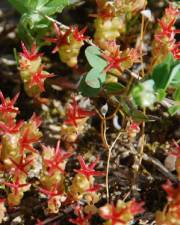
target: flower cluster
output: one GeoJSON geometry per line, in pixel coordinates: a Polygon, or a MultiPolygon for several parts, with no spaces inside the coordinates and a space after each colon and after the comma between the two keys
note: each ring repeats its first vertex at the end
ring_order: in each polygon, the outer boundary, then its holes
{"type": "Polygon", "coordinates": [[[75,97],[75,96],[72,97],[72,101],[68,106],[66,112],[66,120],[65,120],[61,130],[61,133],[62,139],[68,142],[75,142],[78,136],[83,133],[84,129],[85,129],[85,125],[88,118],[90,116],[94,115],[94,113],[95,112],[86,110],[80,107],[75,97]]]}
{"type": "Polygon", "coordinates": [[[127,131],[129,138],[133,138],[131,139],[135,138],[140,131],[140,127],[139,126],[136,122],[133,122],[128,126],[127,131]]]}
{"type": "MultiPolygon", "coordinates": [[[[9,98],[5,99],[1,91],[0,94],[1,101],[0,110],[0,119],[1,151],[1,156],[2,168],[5,174],[4,178],[3,185],[7,187],[7,202],[9,206],[15,206],[19,205],[23,196],[26,191],[30,190],[31,184],[29,182],[29,177],[36,169],[37,163],[41,163],[41,167],[39,170],[38,174],[40,186],[38,189],[42,196],[46,196],[48,200],[48,213],[57,213],[62,202],[66,200],[67,195],[69,192],[72,199],[76,200],[80,200],[86,193],[86,197],[89,204],[94,204],[99,200],[96,192],[101,186],[94,184],[94,176],[99,176],[103,174],[102,172],[97,172],[94,168],[99,159],[95,160],[91,165],[87,166],[80,155],[78,158],[82,169],[76,170],[77,173],[72,182],[72,186],[66,192],[65,181],[65,168],[67,161],[72,154],[63,150],[60,146],[60,141],[58,141],[55,149],[48,146],[42,145],[42,154],[36,150],[35,145],[40,140],[41,134],[38,128],[41,123],[41,119],[34,114],[28,121],[17,121],[16,117],[19,112],[18,108],[14,106],[18,97],[18,93],[11,101],[9,98]]],[[[91,111],[87,111],[79,106],[74,97],[71,105],[70,104],[67,110],[67,117],[64,124],[67,126],[78,128],[80,121],[86,121],[88,116],[95,114],[91,111]]]]}
{"type": "Polygon", "coordinates": [[[107,52],[107,54],[103,54],[100,56],[106,60],[108,64],[105,68],[104,71],[107,72],[113,69],[115,72],[117,71],[121,73],[122,72],[127,69],[131,68],[133,64],[139,62],[140,58],[140,54],[138,50],[136,49],[127,49],[121,53],[118,47],[114,42],[113,47],[113,51],[107,52]]]}
{"type": "Polygon", "coordinates": [[[55,31],[56,37],[54,38],[46,38],[47,41],[57,44],[56,45],[52,52],[53,53],[59,52],[59,56],[62,62],[66,63],[69,67],[73,67],[77,65],[78,61],[78,57],[80,50],[81,46],[82,47],[84,43],[84,41],[88,38],[84,36],[85,30],[86,32],[86,27],[83,29],[79,31],[77,26],[73,27],[71,27],[66,31],[65,32],[60,30],[60,29],[55,22],[53,25],[55,31]]]}
{"type": "Polygon", "coordinates": [[[176,23],[176,18],[180,15],[178,9],[173,7],[171,4],[170,4],[168,8],[165,11],[165,13],[162,19],[158,20],[159,25],[156,31],[155,36],[155,40],[153,44],[153,64],[155,65],[162,62],[169,52],[173,52],[172,53],[176,59],[180,59],[180,51],[179,47],[180,45],[179,41],[177,44],[175,37],[176,33],[180,33],[180,30],[176,30],[174,27],[175,21],[176,23]]]}
{"type": "Polygon", "coordinates": [[[146,4],[146,0],[140,0],[142,1],[136,0],[135,1],[129,0],[121,1],[117,0],[115,1],[111,1],[97,0],[98,11],[96,17],[94,25],[96,31],[94,35],[94,40],[97,45],[101,48],[105,50],[109,50],[109,43],[112,42],[116,41],[116,39],[121,36],[120,35],[126,31],[126,19],[125,15],[128,15],[129,17],[143,8],[146,4]]]}
{"type": "Polygon", "coordinates": [[[77,173],[73,179],[72,184],[70,190],[70,192],[74,199],[79,200],[80,200],[83,198],[85,199],[88,204],[89,205],[93,205],[100,200],[97,192],[101,187],[100,185],[94,183],[95,181],[94,177],[97,176],[101,176],[105,175],[105,173],[101,171],[97,171],[96,172],[95,167],[99,160],[99,158],[95,158],[97,159],[89,165],[86,165],[86,164],[82,156],[79,155],[78,158],[81,168],[74,171],[77,173]]]}
{"type": "Polygon", "coordinates": [[[87,214],[86,217],[83,212],[83,208],[79,205],[77,205],[74,210],[76,215],[78,216],[74,219],[71,218],[69,221],[74,224],[79,225],[88,225],[90,224],[89,221],[91,217],[91,214],[87,214]]]}
{"type": "Polygon", "coordinates": [[[180,185],[176,188],[175,189],[170,181],[167,181],[167,183],[163,185],[163,187],[167,194],[168,199],[168,203],[165,207],[165,208],[162,212],[160,211],[159,210],[156,214],[156,224],[159,225],[165,225],[163,224],[170,225],[179,225],[180,223],[180,185]]]}
{"type": "Polygon", "coordinates": [[[20,121],[16,122],[16,116],[19,111],[14,105],[17,99],[18,95],[15,96],[12,100],[4,98],[2,91],[0,94],[2,102],[0,106],[1,112],[0,124],[1,132],[1,159],[3,163],[4,169],[6,173],[10,174],[10,180],[4,182],[5,186],[9,187],[8,198],[8,204],[13,206],[19,204],[25,192],[30,189],[30,185],[27,180],[28,176],[28,172],[33,166],[36,159],[38,155],[33,145],[38,142],[41,135],[38,129],[41,123],[40,117],[33,115],[28,122],[20,121]]]}
{"type": "Polygon", "coordinates": [[[115,5],[117,9],[119,12],[128,14],[129,19],[130,18],[135,14],[144,8],[145,8],[146,4],[147,4],[147,0],[122,0],[124,1],[120,0],[115,0],[115,5]]]}
{"type": "Polygon", "coordinates": [[[40,182],[42,187],[38,190],[42,193],[47,196],[48,200],[48,211],[51,213],[57,213],[59,210],[60,205],[61,207],[61,202],[65,200],[66,199],[64,191],[64,182],[65,176],[64,178],[65,171],[64,171],[67,160],[71,155],[70,153],[67,153],[62,150],[60,146],[60,141],[58,141],[55,149],[50,147],[43,146],[42,159],[42,165],[43,167],[41,173],[40,182]]]}
{"type": "Polygon", "coordinates": [[[96,31],[94,35],[94,40],[97,45],[101,48],[104,49],[108,49],[109,42],[116,41],[116,37],[117,38],[121,35],[119,34],[125,31],[125,20],[123,16],[121,16],[117,15],[115,5],[113,4],[109,1],[105,2],[107,1],[98,0],[97,2],[98,10],[97,18],[95,20],[95,29],[96,31]]]}
{"type": "Polygon", "coordinates": [[[139,203],[134,200],[134,199],[126,203],[120,200],[118,200],[116,206],[113,204],[107,204],[99,209],[100,216],[107,221],[103,224],[106,225],[128,225],[135,215],[142,213],[143,213],[144,209],[142,207],[144,203],[142,202],[139,203]]]}
{"type": "Polygon", "coordinates": [[[24,88],[27,94],[31,97],[39,96],[44,90],[44,82],[47,78],[52,77],[55,75],[48,73],[49,72],[45,71],[45,67],[42,63],[42,53],[38,53],[37,48],[35,44],[33,44],[31,50],[28,51],[28,50],[24,44],[23,42],[21,43],[23,52],[19,54],[19,66],[21,78],[24,84],[24,88]]]}

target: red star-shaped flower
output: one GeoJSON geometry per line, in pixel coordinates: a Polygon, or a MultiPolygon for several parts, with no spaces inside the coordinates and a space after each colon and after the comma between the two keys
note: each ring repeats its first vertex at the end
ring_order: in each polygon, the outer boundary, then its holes
{"type": "Polygon", "coordinates": [[[58,27],[56,23],[53,23],[54,31],[55,29],[56,37],[54,38],[46,38],[47,41],[51,42],[56,44],[56,46],[53,50],[52,53],[54,53],[58,52],[60,47],[63,45],[67,44],[68,42],[67,38],[70,34],[72,31],[70,27],[65,33],[61,32],[60,28],[58,27]]]}
{"type": "MultiPolygon", "coordinates": [[[[71,153],[67,153],[63,152],[61,148],[60,147],[60,141],[58,141],[57,144],[55,151],[55,152],[54,156],[50,159],[45,159],[44,162],[47,167],[48,167],[48,171],[50,176],[54,174],[57,170],[62,171],[60,172],[64,173],[64,169],[61,166],[62,163],[72,155],[71,153]]],[[[44,145],[43,147],[46,152],[46,148],[44,145]]]]}
{"type": "Polygon", "coordinates": [[[92,176],[101,176],[105,175],[105,173],[101,171],[95,171],[95,169],[94,169],[96,165],[99,160],[99,158],[98,158],[93,162],[89,165],[86,165],[84,160],[82,156],[79,155],[78,158],[81,168],[77,170],[76,168],[75,170],[77,173],[85,175],[88,179],[92,176]]]}
{"type": "Polygon", "coordinates": [[[178,194],[180,190],[180,186],[179,185],[178,189],[175,189],[173,186],[173,185],[170,180],[166,180],[168,181],[164,184],[162,186],[166,193],[167,193],[168,197],[169,200],[173,200],[177,194],[178,194]]]}
{"type": "Polygon", "coordinates": [[[20,130],[20,129],[24,123],[25,122],[21,120],[17,123],[15,123],[14,119],[10,117],[8,122],[7,123],[7,124],[3,122],[0,122],[0,130],[1,128],[0,134],[14,134],[19,132],[20,130]]]}
{"type": "Polygon", "coordinates": [[[169,40],[167,41],[173,42],[174,40],[175,35],[176,33],[180,33],[180,30],[175,30],[173,26],[176,20],[175,18],[173,19],[167,24],[165,24],[163,20],[159,20],[158,19],[161,30],[158,34],[155,35],[155,39],[160,42],[163,43],[163,38],[165,37],[169,40]]]}
{"type": "Polygon", "coordinates": [[[30,127],[26,128],[23,132],[21,137],[19,141],[20,149],[20,154],[24,154],[22,153],[26,150],[28,150],[32,152],[36,152],[37,151],[33,148],[33,144],[37,142],[39,139],[39,137],[35,137],[37,136],[31,134],[30,128],[28,128],[30,127]]]}
{"type": "Polygon", "coordinates": [[[66,124],[69,124],[75,126],[77,126],[77,122],[75,122],[79,119],[82,119],[87,117],[90,116],[94,115],[94,112],[85,110],[86,109],[82,109],[78,104],[74,96],[72,99],[72,102],[67,109],[66,115],[67,119],[63,122],[66,124]]]}
{"type": "Polygon", "coordinates": [[[139,133],[140,131],[140,129],[139,124],[138,124],[134,122],[132,122],[128,128],[128,132],[132,132],[139,133]]]}
{"type": "Polygon", "coordinates": [[[28,51],[28,50],[23,42],[21,42],[21,44],[23,52],[19,54],[21,55],[21,56],[31,61],[32,60],[36,60],[37,58],[42,56],[44,54],[42,53],[38,53],[37,47],[35,43],[33,43],[33,44],[30,51],[28,51]]]}
{"type": "Polygon", "coordinates": [[[144,207],[143,209],[144,203],[145,202],[138,202],[134,199],[132,199],[131,202],[130,206],[130,210],[133,215],[136,215],[144,212],[144,207]]]}
{"type": "Polygon", "coordinates": [[[134,200],[136,199],[132,199],[130,203],[126,203],[128,204],[121,208],[115,207],[116,206],[112,203],[113,204],[108,204],[101,208],[100,211],[100,215],[103,219],[108,220],[111,222],[111,225],[115,225],[119,223],[123,224],[127,224],[127,220],[126,222],[123,218],[124,215],[130,213],[128,214],[136,215],[145,211],[144,210],[141,206],[145,204],[142,202],[139,203],[134,200]]]}
{"type": "Polygon", "coordinates": [[[50,200],[54,197],[63,195],[62,194],[62,192],[59,192],[57,189],[57,185],[56,184],[52,186],[50,190],[49,190],[45,188],[39,188],[39,191],[48,197],[48,200],[50,200]]]}
{"type": "Polygon", "coordinates": [[[128,208],[126,207],[119,209],[115,209],[117,208],[113,205],[115,204],[111,204],[110,206],[105,206],[101,208],[101,212],[100,215],[103,219],[108,220],[112,221],[111,222],[111,225],[116,225],[116,223],[126,224],[126,222],[120,217],[124,216],[122,215],[127,212],[128,208]],[[107,207],[110,209],[106,210],[107,207]]]}
{"type": "Polygon", "coordinates": [[[18,108],[14,107],[14,105],[16,102],[19,96],[19,94],[18,92],[12,100],[11,100],[7,98],[8,99],[5,99],[3,94],[0,90],[0,97],[1,101],[0,110],[0,114],[1,112],[3,116],[4,115],[8,113],[17,113],[19,112],[18,108]]]}
{"type": "Polygon", "coordinates": [[[86,216],[84,216],[84,214],[82,210],[82,207],[78,205],[77,205],[74,210],[77,215],[77,218],[75,219],[69,219],[70,222],[77,225],[85,225],[89,224],[89,221],[91,217],[91,214],[89,214],[86,216]]]}
{"type": "Polygon", "coordinates": [[[42,65],[39,69],[37,73],[32,74],[31,79],[28,85],[29,87],[30,88],[34,86],[38,86],[41,91],[42,91],[46,90],[44,88],[44,82],[46,78],[54,77],[54,74],[51,74],[43,72],[44,66],[42,65]]]}
{"type": "Polygon", "coordinates": [[[12,172],[17,175],[21,172],[23,172],[26,176],[27,174],[26,167],[32,163],[33,161],[34,160],[29,160],[25,162],[23,161],[25,161],[23,156],[22,155],[18,164],[14,159],[10,158],[11,162],[13,163],[15,167],[15,171],[12,172]]]}
{"type": "Polygon", "coordinates": [[[180,42],[174,44],[172,49],[171,52],[172,52],[175,59],[180,60],[180,42]]]}
{"type": "Polygon", "coordinates": [[[29,184],[20,184],[19,181],[19,177],[17,177],[15,181],[16,182],[9,183],[11,182],[4,182],[4,184],[12,189],[15,195],[17,195],[19,190],[25,187],[27,187],[31,185],[29,184]]]}
{"type": "Polygon", "coordinates": [[[81,30],[79,32],[78,27],[79,26],[75,26],[73,32],[73,37],[78,41],[82,41],[87,39],[86,35],[85,37],[84,35],[85,31],[86,33],[87,27],[85,27],[81,30]]]}
{"type": "Polygon", "coordinates": [[[120,71],[121,71],[121,67],[120,63],[121,63],[129,59],[129,56],[125,57],[120,57],[120,53],[118,48],[114,51],[113,56],[111,56],[103,54],[101,55],[103,59],[104,58],[107,62],[109,64],[105,67],[104,72],[107,72],[111,70],[112,69],[116,69],[120,71]]]}

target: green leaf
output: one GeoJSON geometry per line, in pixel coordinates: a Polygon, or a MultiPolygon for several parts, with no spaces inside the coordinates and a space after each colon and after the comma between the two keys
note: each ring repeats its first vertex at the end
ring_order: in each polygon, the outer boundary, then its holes
{"type": "Polygon", "coordinates": [[[24,3],[29,12],[33,12],[31,11],[36,10],[38,2],[38,0],[28,0],[24,1],[26,3],[24,3]]]}
{"type": "Polygon", "coordinates": [[[52,0],[50,1],[44,6],[40,8],[41,12],[44,14],[49,16],[55,14],[56,12],[60,12],[62,11],[64,7],[68,5],[68,0],[52,0]]]}
{"type": "Polygon", "coordinates": [[[11,5],[20,13],[22,14],[27,12],[28,10],[26,6],[26,3],[25,2],[27,1],[23,0],[8,0],[11,5]]]}
{"type": "Polygon", "coordinates": [[[156,66],[153,71],[152,76],[153,81],[154,79],[155,85],[155,89],[166,89],[169,84],[170,80],[170,75],[171,67],[174,63],[173,55],[170,53],[169,53],[165,60],[164,61],[164,62],[156,66]]]}
{"type": "Polygon", "coordinates": [[[164,62],[160,64],[155,67],[152,73],[152,79],[154,80],[155,84],[155,90],[162,89],[166,90],[170,85],[175,86],[179,85],[180,83],[180,64],[178,60],[174,60],[174,58],[172,54],[170,52],[164,61],[164,62]]]}
{"type": "Polygon", "coordinates": [[[169,75],[169,66],[166,64],[161,64],[159,65],[154,69],[152,79],[154,80],[155,84],[155,89],[166,89],[167,83],[168,83],[169,75]]]}
{"type": "Polygon", "coordinates": [[[173,86],[180,86],[180,61],[179,64],[176,65],[173,69],[171,73],[171,79],[170,84],[173,86]]]}
{"type": "Polygon", "coordinates": [[[133,120],[137,122],[146,121],[148,120],[148,118],[142,111],[138,110],[137,109],[130,101],[126,99],[126,102],[124,98],[121,98],[120,101],[123,111],[129,116],[133,118],[133,120]]]}
{"type": "Polygon", "coordinates": [[[125,86],[120,83],[108,83],[104,85],[105,90],[109,93],[117,92],[121,91],[124,87],[125,86]]]}
{"type": "Polygon", "coordinates": [[[174,115],[177,113],[180,113],[180,105],[173,105],[175,106],[171,106],[168,110],[168,111],[172,117],[174,115]]]}
{"type": "Polygon", "coordinates": [[[80,83],[79,88],[78,87],[80,93],[84,96],[89,97],[95,97],[99,94],[100,88],[92,88],[86,84],[85,80],[85,76],[81,79],[80,83]]]}
{"type": "Polygon", "coordinates": [[[85,81],[88,86],[94,88],[100,88],[105,81],[106,77],[106,74],[104,73],[102,73],[95,68],[92,68],[88,73],[85,78],[85,81]]]}
{"type": "Polygon", "coordinates": [[[180,101],[180,87],[178,88],[177,88],[173,94],[173,99],[176,101],[180,101]]]}
{"type": "Polygon", "coordinates": [[[104,71],[102,70],[107,66],[107,62],[99,56],[101,55],[100,49],[94,46],[90,46],[86,48],[85,53],[87,59],[90,65],[94,68],[95,68],[100,71],[104,71]]]}
{"type": "Polygon", "coordinates": [[[133,121],[137,122],[148,121],[148,116],[145,115],[142,111],[138,110],[132,110],[132,113],[130,114],[133,120],[133,121]]]}
{"type": "Polygon", "coordinates": [[[30,30],[31,29],[29,29],[25,26],[24,25],[21,21],[20,19],[20,23],[18,25],[18,35],[21,40],[27,44],[25,45],[31,46],[32,42],[33,44],[34,38],[31,33],[30,30]]]}
{"type": "Polygon", "coordinates": [[[34,40],[37,42],[42,39],[42,38],[45,34],[47,32],[47,28],[49,28],[50,22],[45,16],[51,16],[55,14],[57,12],[61,12],[64,7],[68,4],[68,0],[9,0],[9,1],[22,15],[21,19],[20,20],[20,24],[18,27],[18,32],[21,39],[27,44],[31,44],[34,40]]]}
{"type": "Polygon", "coordinates": [[[37,8],[39,9],[44,6],[50,1],[48,0],[37,0],[37,8]]]}
{"type": "Polygon", "coordinates": [[[156,95],[157,95],[156,98],[157,96],[157,101],[161,102],[166,96],[167,93],[166,92],[164,89],[158,89],[156,95]]]}

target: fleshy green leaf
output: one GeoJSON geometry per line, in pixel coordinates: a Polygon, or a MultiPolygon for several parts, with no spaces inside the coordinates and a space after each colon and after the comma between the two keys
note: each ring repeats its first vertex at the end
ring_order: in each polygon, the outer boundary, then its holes
{"type": "Polygon", "coordinates": [[[99,56],[101,55],[100,49],[94,46],[90,46],[86,48],[85,53],[87,59],[90,65],[94,68],[95,68],[100,71],[104,71],[102,70],[107,66],[107,62],[99,56]]]}
{"type": "Polygon", "coordinates": [[[86,76],[85,81],[87,85],[93,88],[100,88],[105,81],[106,77],[106,74],[105,73],[101,73],[101,72],[94,68],[92,68],[88,73],[86,76]]]}

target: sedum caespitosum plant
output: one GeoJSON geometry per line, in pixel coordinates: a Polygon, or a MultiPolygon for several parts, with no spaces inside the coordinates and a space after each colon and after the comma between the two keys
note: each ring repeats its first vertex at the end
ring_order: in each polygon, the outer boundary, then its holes
{"type": "MultiPolygon", "coordinates": [[[[163,188],[167,194],[167,199],[168,201],[163,210],[156,213],[156,221],[157,225],[179,225],[180,223],[180,185],[179,183],[175,186],[168,180],[163,186],[163,188]]],[[[180,181],[180,146],[175,142],[174,141],[173,151],[170,152],[170,154],[175,156],[176,158],[176,170],[178,174],[179,181],[180,181]]]]}
{"type": "Polygon", "coordinates": [[[41,133],[38,129],[41,123],[41,119],[34,114],[28,122],[20,121],[16,121],[16,116],[19,111],[14,105],[17,99],[18,95],[16,95],[11,101],[9,98],[5,99],[1,91],[0,93],[1,99],[1,103],[0,107],[1,111],[1,120],[0,124],[1,132],[1,158],[3,165],[5,174],[10,176],[5,176],[5,180],[3,184],[7,187],[7,200],[9,205],[14,206],[19,205],[23,197],[24,193],[29,190],[31,185],[28,181],[28,173],[31,168],[33,168],[34,163],[38,156],[38,154],[34,148],[33,145],[38,142],[41,136],[41,133]]]}
{"type": "Polygon", "coordinates": [[[63,140],[67,142],[72,143],[76,141],[79,135],[83,134],[86,127],[86,123],[89,117],[93,115],[94,115],[94,113],[93,111],[89,111],[85,109],[80,107],[77,101],[75,96],[73,96],[70,105],[69,103],[66,109],[66,118],[62,126],[61,131],[61,135],[63,140]]]}
{"type": "Polygon", "coordinates": [[[94,38],[95,42],[99,47],[103,49],[107,49],[110,42],[115,41],[120,36],[120,32],[124,32],[125,28],[125,21],[124,17],[121,17],[117,16],[116,12],[116,8],[113,2],[102,0],[97,0],[97,4],[98,8],[97,17],[95,20],[95,27],[96,33],[95,31],[94,38]]]}
{"type": "Polygon", "coordinates": [[[74,211],[76,216],[76,218],[72,218],[68,220],[73,224],[80,225],[90,225],[90,220],[92,215],[90,213],[86,215],[85,214],[83,210],[83,207],[79,205],[78,205],[74,207],[74,211]]]}
{"type": "Polygon", "coordinates": [[[24,88],[28,96],[33,97],[39,97],[40,95],[44,90],[44,82],[47,78],[55,76],[54,75],[49,73],[45,70],[45,66],[42,62],[42,59],[43,53],[38,53],[38,51],[35,42],[32,46],[30,50],[28,50],[23,42],[21,43],[23,52],[19,54],[19,66],[20,74],[22,81],[24,85],[24,88]]]}
{"type": "Polygon", "coordinates": [[[80,49],[84,44],[84,40],[86,40],[88,38],[84,36],[85,30],[86,32],[86,27],[79,31],[78,28],[78,26],[71,27],[64,31],[59,28],[56,24],[57,23],[53,23],[53,25],[56,36],[55,38],[47,38],[46,40],[48,41],[56,44],[56,47],[53,49],[52,53],[56,53],[57,51],[59,54],[59,56],[62,62],[67,64],[69,67],[73,67],[77,66],[78,60],[78,54],[79,56],[80,49]]]}
{"type": "Polygon", "coordinates": [[[153,54],[152,61],[152,65],[154,66],[158,64],[163,62],[163,61],[167,56],[169,52],[173,52],[172,53],[176,59],[180,59],[180,57],[179,42],[176,41],[175,36],[176,34],[180,33],[180,30],[176,29],[175,28],[175,24],[176,20],[180,15],[180,13],[177,7],[172,4],[170,4],[165,10],[165,12],[162,18],[158,20],[158,26],[155,32],[155,41],[154,39],[153,43],[152,56],[153,54]]]}
{"type": "Polygon", "coordinates": [[[74,178],[73,179],[72,184],[70,188],[70,193],[75,200],[82,200],[82,199],[86,200],[87,204],[89,205],[93,205],[99,201],[99,196],[97,191],[99,190],[101,186],[97,184],[95,184],[95,176],[100,176],[104,175],[104,172],[95,170],[95,167],[99,160],[99,158],[98,158],[89,165],[86,164],[82,156],[80,155],[79,154],[78,158],[81,168],[77,170],[75,170],[76,174],[74,178]]]}
{"type": "MultiPolygon", "coordinates": [[[[152,1],[142,0],[117,0],[73,1],[73,7],[67,7],[68,12],[74,12],[78,8],[88,7],[92,4],[97,5],[97,9],[86,10],[89,17],[92,11],[97,11],[94,20],[85,23],[79,17],[73,23],[74,15],[67,18],[54,13],[62,11],[68,0],[9,0],[18,10],[22,16],[20,22],[19,31],[24,31],[22,37],[22,50],[18,58],[20,76],[26,96],[40,100],[45,89],[45,81],[49,85],[45,97],[51,96],[51,100],[40,106],[45,111],[42,126],[40,118],[34,114],[28,121],[18,120],[19,109],[14,106],[19,95],[18,93],[13,99],[5,98],[0,91],[0,139],[0,181],[3,198],[0,202],[0,223],[6,212],[5,206],[12,207],[21,206],[28,195],[36,194],[40,203],[39,209],[45,208],[43,216],[57,214],[55,220],[61,218],[61,213],[69,215],[69,209],[71,214],[69,223],[80,225],[89,225],[94,223],[94,218],[98,218],[98,224],[111,225],[128,225],[138,221],[138,214],[143,213],[143,202],[136,202],[135,197],[142,198],[144,180],[152,183],[157,178],[152,174],[146,171],[146,162],[150,163],[166,176],[175,180],[180,178],[180,168],[179,153],[173,153],[177,158],[176,163],[177,177],[165,168],[162,161],[154,160],[154,152],[148,155],[148,143],[157,138],[154,127],[159,125],[163,119],[179,113],[180,88],[179,77],[180,66],[179,61],[179,42],[176,42],[176,35],[180,32],[174,28],[179,15],[178,8],[171,3],[158,23],[155,35],[149,29],[152,25],[147,15],[153,13],[150,9],[145,10],[146,5],[150,6],[152,1]],[[44,53],[47,53],[49,67],[54,71],[64,69],[56,79],[47,79],[55,76],[48,72],[45,63],[44,53]],[[82,102],[83,98],[94,105],[92,110],[85,107],[86,103],[82,102]],[[56,109],[61,107],[57,114],[50,102],[60,102],[56,109]],[[39,143],[43,137],[47,139],[47,144],[39,143]],[[51,128],[54,134],[46,136],[51,128]],[[52,142],[57,142],[56,146],[48,146],[52,142]],[[61,17],[69,26],[61,23],[61,17]],[[85,36],[87,28],[89,37],[85,36]],[[155,37],[152,44],[151,37],[155,37]],[[45,49],[41,54],[41,47],[45,49]],[[152,131],[147,130],[152,126],[152,131]],[[58,54],[60,59],[56,61],[58,54]]],[[[168,201],[163,211],[157,213],[156,219],[157,225],[179,225],[180,215],[179,211],[180,207],[179,185],[173,187],[168,182],[164,187],[168,195],[168,201]]],[[[166,130],[160,132],[158,141],[173,134],[163,136],[166,130]]],[[[41,221],[34,218],[38,225],[47,224],[49,220],[41,221]]],[[[42,101],[30,101],[40,105],[42,101]]]]}
{"type": "Polygon", "coordinates": [[[43,194],[48,197],[48,212],[51,213],[58,213],[61,202],[65,201],[66,197],[65,188],[64,180],[65,182],[65,167],[67,160],[71,155],[72,154],[63,151],[60,146],[60,141],[58,141],[55,149],[50,147],[43,146],[42,159],[42,169],[40,178],[40,182],[41,186],[39,190],[43,194]]]}
{"type": "Polygon", "coordinates": [[[115,5],[118,11],[122,13],[125,12],[128,16],[130,18],[138,12],[143,9],[144,9],[147,3],[147,1],[145,0],[115,0],[115,5]]]}
{"type": "Polygon", "coordinates": [[[120,200],[117,201],[116,205],[112,204],[107,204],[99,209],[99,213],[100,215],[106,222],[102,223],[105,225],[128,225],[132,220],[134,216],[143,212],[144,210],[142,207],[144,203],[142,202],[140,203],[136,202],[133,198],[133,200],[126,202],[126,203],[120,200]]]}
{"type": "Polygon", "coordinates": [[[126,31],[126,21],[127,17],[131,17],[132,15],[137,13],[140,10],[144,8],[146,4],[146,0],[136,1],[127,0],[121,1],[115,0],[117,1],[96,0],[98,10],[94,24],[95,28],[94,40],[97,45],[101,48],[105,50],[105,49],[109,49],[109,45],[111,42],[115,42],[117,38],[121,36],[121,34],[125,33],[126,31]]]}
{"type": "Polygon", "coordinates": [[[180,190],[180,186],[178,184],[178,187],[174,188],[172,183],[169,180],[167,183],[163,185],[164,190],[167,192],[168,200],[168,202],[164,208],[163,211],[158,211],[156,214],[156,221],[157,225],[179,225],[180,223],[180,193],[179,195],[180,190]]]}

